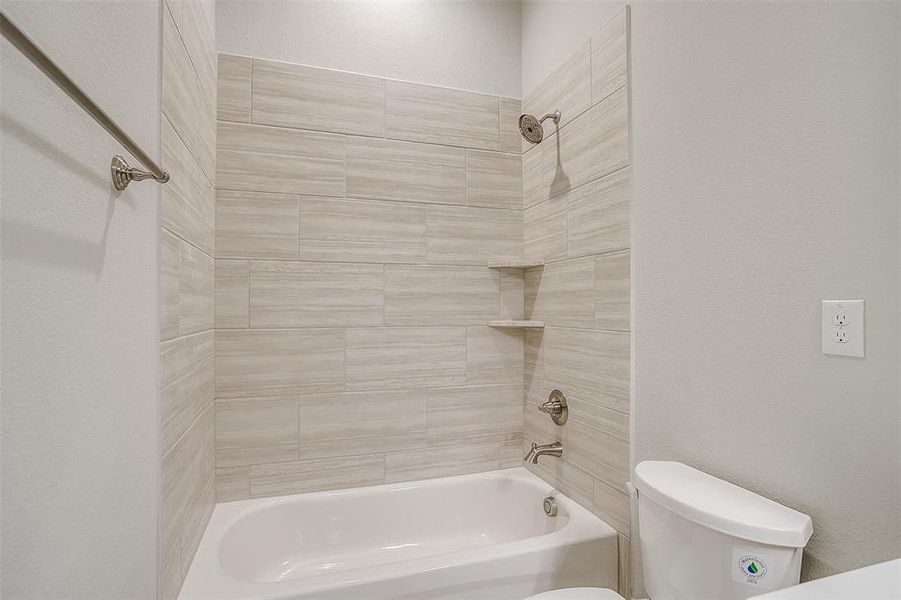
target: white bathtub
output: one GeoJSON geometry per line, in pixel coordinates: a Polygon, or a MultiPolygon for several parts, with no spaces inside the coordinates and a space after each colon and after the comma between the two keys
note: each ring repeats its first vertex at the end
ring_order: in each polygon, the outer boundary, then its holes
{"type": "Polygon", "coordinates": [[[400,599],[519,600],[531,594],[558,587],[579,586],[617,587],[617,533],[608,525],[521,467],[500,471],[363,488],[242,501],[216,505],[180,595],[180,600],[217,599],[265,600],[286,599],[361,600],[400,599]],[[547,517],[542,510],[543,497],[554,494],[559,505],[558,517],[547,517]]]}

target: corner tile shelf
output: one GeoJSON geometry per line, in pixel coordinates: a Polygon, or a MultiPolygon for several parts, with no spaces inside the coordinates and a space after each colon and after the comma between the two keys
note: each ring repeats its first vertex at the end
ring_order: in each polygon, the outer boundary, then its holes
{"type": "Polygon", "coordinates": [[[534,262],[512,261],[501,261],[488,264],[488,268],[495,269],[525,269],[539,267],[543,267],[545,263],[543,262],[534,262]]]}
{"type": "Polygon", "coordinates": [[[543,321],[527,320],[492,320],[487,323],[488,327],[505,328],[536,329],[543,329],[545,325],[543,321]]]}

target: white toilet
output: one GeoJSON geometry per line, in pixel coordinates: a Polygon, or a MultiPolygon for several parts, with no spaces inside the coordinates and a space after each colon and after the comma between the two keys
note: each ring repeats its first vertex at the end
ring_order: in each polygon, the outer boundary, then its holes
{"type": "MultiPolygon", "coordinates": [[[[812,533],[812,521],[808,516],[744,489],[677,462],[646,461],[636,465],[634,482],[638,491],[639,521],[644,587],[651,600],[742,600],[774,590],[798,584],[802,553],[812,533]]],[[[607,588],[570,588],[550,591],[533,596],[529,600],[621,600],[621,596],[607,588]]]]}

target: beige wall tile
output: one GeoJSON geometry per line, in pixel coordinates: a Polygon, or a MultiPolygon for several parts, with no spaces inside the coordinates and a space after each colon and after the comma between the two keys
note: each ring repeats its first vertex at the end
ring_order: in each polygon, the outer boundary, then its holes
{"type": "Polygon", "coordinates": [[[520,209],[522,205],[522,157],[518,154],[508,154],[477,150],[466,150],[466,183],[467,205],[508,209],[520,209]]]}
{"type": "Polygon", "coordinates": [[[523,453],[523,440],[519,439],[504,441],[499,443],[499,467],[502,469],[522,466],[523,453]]]}
{"type": "Polygon", "coordinates": [[[217,116],[219,120],[232,121],[250,123],[251,83],[251,58],[219,53],[218,58],[218,97],[217,116]]]}
{"type": "Polygon", "coordinates": [[[183,25],[183,6],[184,0],[164,0],[165,5],[168,12],[171,13],[170,17],[176,26],[176,29],[180,29],[183,25]]]}
{"type": "Polygon", "coordinates": [[[181,240],[164,228],[160,228],[160,340],[170,339],[179,335],[179,304],[180,251],[181,240]]]}
{"type": "Polygon", "coordinates": [[[185,436],[161,457],[160,486],[160,553],[161,571],[160,576],[162,592],[176,597],[182,581],[181,565],[182,561],[182,531],[188,518],[194,472],[191,468],[191,458],[185,436]]]}
{"type": "Polygon", "coordinates": [[[226,399],[217,399],[215,414],[216,467],[229,467],[298,460],[298,395],[226,399]]]}
{"type": "Polygon", "coordinates": [[[529,330],[524,333],[524,399],[526,403],[531,403],[537,406],[546,400],[547,396],[544,392],[544,351],[543,344],[544,330],[529,330]]]}
{"type": "Polygon", "coordinates": [[[352,197],[463,205],[465,201],[465,149],[382,139],[350,137],[348,141],[347,154],[347,196],[352,197]]]}
{"type": "Polygon", "coordinates": [[[499,465],[499,450],[497,443],[471,444],[438,448],[420,449],[385,454],[386,481],[395,482],[450,476],[497,469],[499,465]]]}
{"type": "Polygon", "coordinates": [[[215,502],[214,464],[213,441],[213,407],[211,406],[200,415],[185,437],[191,459],[190,467],[192,483],[188,500],[188,510],[187,517],[181,528],[182,547],[181,554],[182,577],[186,575],[213,509],[215,502]]]}
{"type": "Polygon", "coordinates": [[[160,517],[161,527],[160,554],[164,571],[161,575],[161,581],[166,582],[167,589],[178,588],[189,567],[204,527],[212,511],[214,490],[213,483],[213,437],[212,406],[199,415],[185,433],[161,459],[161,496],[160,517]]]}
{"type": "Polygon", "coordinates": [[[243,260],[236,260],[216,259],[215,264],[215,328],[247,328],[249,324],[249,261],[243,260]]]}
{"type": "Polygon", "coordinates": [[[467,327],[466,354],[466,385],[495,384],[515,384],[520,386],[520,402],[522,395],[524,336],[521,331],[478,326],[467,327]]]}
{"type": "Polygon", "coordinates": [[[176,544],[161,544],[160,548],[158,598],[161,600],[176,600],[182,583],[180,568],[180,547],[176,544]]]}
{"type": "Polygon", "coordinates": [[[469,207],[429,206],[427,214],[427,258],[429,263],[437,264],[484,265],[492,261],[515,260],[521,258],[522,232],[522,211],[469,207]]]}
{"type": "Polygon", "coordinates": [[[213,434],[214,344],[213,335],[215,223],[216,66],[213,42],[214,3],[197,0],[169,1],[162,15],[163,38],[160,124],[161,162],[170,173],[170,181],[160,189],[160,318],[161,324],[160,369],[161,439],[159,581],[160,598],[175,598],[191,562],[215,503],[213,434]]]}
{"type": "Polygon", "coordinates": [[[525,271],[519,268],[509,269],[497,269],[499,281],[499,290],[500,300],[499,315],[501,319],[520,319],[524,317],[524,292],[525,271]]]}
{"type": "Polygon", "coordinates": [[[217,89],[217,59],[215,49],[215,2],[210,0],[184,0],[183,5],[183,24],[180,28],[182,38],[207,103],[215,109],[217,89]]]}
{"type": "Polygon", "coordinates": [[[216,195],[216,243],[217,257],[232,258],[298,259],[298,219],[298,197],[292,195],[220,190],[216,195]]]}
{"type": "Polygon", "coordinates": [[[161,416],[160,445],[162,453],[168,451],[194,421],[197,414],[203,411],[212,402],[214,393],[214,347],[212,330],[181,337],[160,344],[160,412],[161,416]]]}
{"type": "Polygon", "coordinates": [[[344,329],[308,329],[304,330],[217,330],[216,335],[216,397],[246,397],[260,395],[282,395],[308,391],[340,391],[344,388],[345,338],[344,329]]]}
{"type": "Polygon", "coordinates": [[[522,113],[522,104],[520,99],[516,98],[506,98],[502,97],[499,99],[500,131],[500,142],[499,149],[503,152],[521,153],[522,149],[522,138],[518,127],[519,118],[522,113]]]}
{"type": "Polygon", "coordinates": [[[300,401],[300,457],[304,459],[379,453],[389,451],[426,447],[426,390],[392,390],[369,392],[350,392],[327,394],[302,394],[300,401]]]}
{"type": "MultiPolygon", "coordinates": [[[[201,121],[202,125],[195,155],[199,166],[212,186],[217,185],[217,151],[218,147],[217,134],[216,108],[215,103],[202,111],[198,117],[201,121]]],[[[214,195],[213,191],[210,195],[214,195]]]]}
{"type": "Polygon", "coordinates": [[[385,325],[453,325],[480,324],[498,317],[498,275],[496,271],[481,267],[449,266],[443,267],[403,265],[385,265],[385,325]]]}
{"type": "Polygon", "coordinates": [[[383,201],[347,200],[328,198],[302,197],[300,202],[301,226],[300,259],[307,261],[373,262],[380,263],[425,263],[426,251],[426,208],[422,205],[383,201]]]}
{"type": "Polygon", "coordinates": [[[250,326],[254,328],[291,327],[331,327],[383,325],[385,286],[382,265],[277,261],[252,261],[250,267],[250,326]]]}
{"type": "Polygon", "coordinates": [[[625,6],[597,33],[591,37],[591,88],[592,104],[600,101],[619,88],[628,83],[628,49],[629,7],[625,6]]]}
{"type": "Polygon", "coordinates": [[[211,329],[213,325],[214,293],[214,260],[204,252],[187,243],[181,242],[180,246],[179,309],[179,332],[184,334],[211,329]]]}
{"type": "Polygon", "coordinates": [[[347,330],[347,390],[367,390],[465,385],[465,356],[466,350],[465,327],[409,327],[405,328],[352,328],[347,330]]]}
{"type": "Polygon", "coordinates": [[[256,465],[251,467],[251,497],[259,497],[358,487],[378,484],[385,482],[385,460],[382,454],[374,455],[342,457],[298,461],[265,465],[256,465]]]}
{"type": "Polygon", "coordinates": [[[624,598],[632,598],[632,575],[630,538],[619,533],[618,538],[619,572],[618,575],[618,593],[624,598]]]}
{"type": "Polygon", "coordinates": [[[542,171],[542,150],[538,147],[533,147],[522,155],[522,162],[523,208],[526,209],[542,202],[548,199],[543,188],[542,171]]]}
{"type": "Polygon", "coordinates": [[[557,136],[541,143],[543,192],[551,197],[568,191],[626,166],[630,160],[628,97],[628,88],[622,88],[562,128],[557,136]]]}
{"type": "Polygon", "coordinates": [[[165,229],[160,229],[161,255],[161,340],[206,330],[212,328],[213,319],[214,269],[213,259],[200,250],[178,238],[165,229]]]}
{"type": "Polygon", "coordinates": [[[500,385],[471,386],[428,390],[428,442],[430,446],[442,446],[475,443],[507,441],[522,438],[523,423],[521,383],[500,385]]]}
{"type": "Polygon", "coordinates": [[[594,480],[593,512],[617,530],[621,534],[626,536],[630,535],[630,509],[628,496],[609,486],[600,481],[594,480]]]}
{"type": "Polygon", "coordinates": [[[570,192],[567,196],[567,232],[568,256],[575,257],[626,249],[630,247],[630,220],[631,168],[624,168],[570,192]]]}
{"type": "Polygon", "coordinates": [[[545,387],[558,388],[567,396],[575,397],[626,413],[629,411],[629,333],[550,327],[544,333],[545,387]]]}
{"type": "MultiPolygon", "coordinates": [[[[587,41],[571,55],[531,92],[523,98],[523,112],[531,114],[538,118],[559,109],[561,113],[561,127],[577,117],[590,106],[590,45],[587,41]]],[[[545,124],[545,134],[554,130],[554,123],[549,119],[545,124]]]]}
{"type": "Polygon", "coordinates": [[[386,136],[390,138],[494,150],[499,148],[499,106],[497,97],[466,91],[399,81],[388,80],[386,84],[386,136]]]}
{"type": "Polygon", "coordinates": [[[595,327],[596,301],[595,280],[596,266],[594,256],[548,263],[535,277],[528,277],[526,294],[527,312],[533,319],[543,320],[547,325],[591,328],[595,327]]]}
{"type": "MultiPolygon", "coordinates": [[[[592,509],[594,480],[589,474],[563,459],[545,458],[536,465],[528,465],[532,471],[553,485],[563,493],[579,504],[590,509],[592,509]]],[[[539,443],[548,443],[540,440],[535,440],[539,443]]],[[[548,415],[543,415],[546,420],[548,415]]]]}
{"type": "Polygon", "coordinates": [[[593,428],[576,420],[569,420],[565,426],[564,441],[566,461],[578,467],[611,486],[624,489],[629,477],[629,445],[628,441],[593,428]]]}
{"type": "Polygon", "coordinates": [[[346,138],[340,135],[236,123],[220,122],[218,130],[218,156],[217,189],[336,196],[345,196],[346,138]]]}
{"type": "Polygon", "coordinates": [[[160,220],[162,225],[174,233],[211,255],[214,251],[215,190],[186,146],[167,118],[161,117],[161,161],[170,174],[170,182],[160,187],[160,220]]]}
{"type": "Polygon", "coordinates": [[[228,467],[216,468],[215,472],[216,490],[216,502],[224,502],[249,499],[250,495],[250,469],[246,466],[240,466],[238,467],[228,467]]]}
{"type": "Polygon", "coordinates": [[[608,408],[592,402],[583,400],[572,396],[568,401],[570,418],[602,432],[628,441],[630,437],[629,425],[629,414],[608,408]]]}
{"type": "Polygon", "coordinates": [[[215,166],[215,147],[216,143],[215,120],[216,111],[215,98],[204,92],[200,80],[197,76],[180,34],[170,15],[167,13],[163,15],[163,36],[161,100],[162,112],[169,120],[207,177],[214,182],[215,166]]]}
{"type": "Polygon", "coordinates": [[[385,81],[380,78],[332,70],[254,58],[253,63],[252,119],[254,123],[296,128],[381,137],[385,131],[385,81]]]}
{"type": "Polygon", "coordinates": [[[526,209],[523,213],[523,220],[524,236],[523,251],[526,259],[540,261],[550,261],[565,258],[567,245],[566,216],[566,198],[562,195],[526,209]]]}
{"type": "Polygon", "coordinates": [[[603,329],[626,331],[630,330],[630,253],[626,251],[598,256],[595,260],[595,319],[596,327],[603,329]]]}

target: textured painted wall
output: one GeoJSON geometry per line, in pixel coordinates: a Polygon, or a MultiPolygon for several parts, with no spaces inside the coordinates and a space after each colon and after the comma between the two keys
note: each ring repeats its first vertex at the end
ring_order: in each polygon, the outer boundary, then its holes
{"type": "Polygon", "coordinates": [[[218,160],[216,215],[216,438],[217,496],[220,501],[408,480],[495,469],[519,463],[522,443],[522,334],[488,327],[487,322],[522,310],[523,281],[487,267],[489,261],[518,259],[522,251],[521,143],[516,127],[520,100],[239,56],[220,55],[218,160]]]}
{"type": "MultiPolygon", "coordinates": [[[[2,538],[0,587],[4,598],[142,599],[155,597],[157,580],[158,406],[157,400],[158,202],[160,186],[152,182],[135,183],[125,192],[113,191],[108,173],[111,156],[124,153],[122,147],[4,39],[0,44],[2,103],[0,142],[2,149],[2,380],[2,538]]],[[[3,9],[153,157],[159,157],[159,3],[19,2],[3,0],[3,9]],[[139,77],[117,77],[124,63],[139,77]]]]}
{"type": "Polygon", "coordinates": [[[901,483],[899,459],[898,220],[898,5],[894,3],[711,4],[638,2],[633,8],[634,207],[633,252],[635,362],[635,458],[680,460],[812,515],[815,532],[805,555],[803,577],[817,577],[901,555],[901,483]],[[863,359],[828,357],[820,353],[820,301],[827,298],[866,298],[867,356],[863,359]]]}
{"type": "Polygon", "coordinates": [[[418,82],[520,98],[520,4],[516,1],[396,1],[340,2],[324,0],[218,0],[217,42],[219,51],[418,82]]]}
{"type": "Polygon", "coordinates": [[[210,0],[165,1],[162,7],[163,43],[161,141],[163,162],[170,171],[171,181],[162,188],[160,216],[160,410],[161,448],[160,573],[159,598],[176,598],[215,503],[213,429],[214,358],[213,354],[215,173],[217,68],[215,50],[215,4],[210,0]]]}

